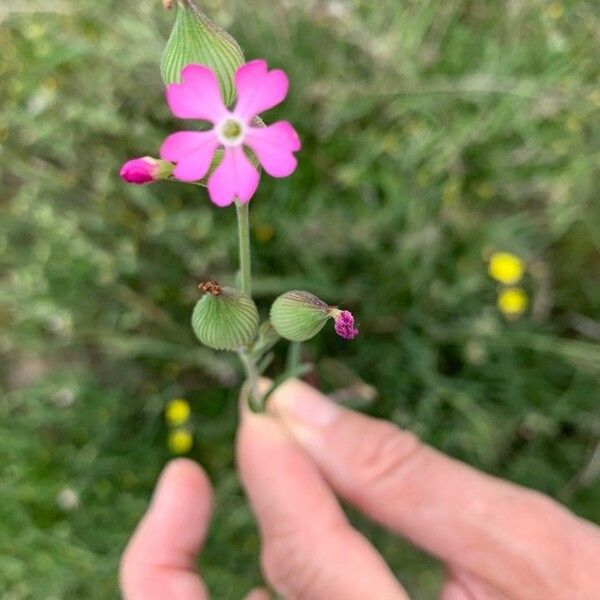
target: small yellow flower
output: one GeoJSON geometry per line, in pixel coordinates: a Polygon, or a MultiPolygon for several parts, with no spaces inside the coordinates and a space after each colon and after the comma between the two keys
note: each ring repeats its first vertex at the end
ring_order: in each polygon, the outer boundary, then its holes
{"type": "Polygon", "coordinates": [[[168,435],[168,446],[171,453],[177,455],[187,454],[191,449],[193,445],[193,437],[190,431],[183,429],[172,430],[168,435]]]}
{"type": "Polygon", "coordinates": [[[546,8],[546,13],[551,19],[556,20],[561,19],[564,14],[565,10],[564,6],[559,2],[553,2],[546,8]]]}
{"type": "Polygon", "coordinates": [[[566,127],[570,133],[577,133],[581,132],[582,128],[582,124],[579,118],[572,115],[568,117],[566,123],[566,127]]]}
{"type": "Polygon", "coordinates": [[[460,199],[462,190],[461,182],[457,179],[453,178],[449,178],[445,183],[442,190],[442,200],[445,205],[450,205],[456,203],[460,199]]]}
{"type": "Polygon", "coordinates": [[[258,241],[262,243],[268,243],[274,236],[275,231],[273,227],[269,224],[257,224],[254,228],[255,235],[258,241]]]}
{"type": "Polygon", "coordinates": [[[498,308],[507,318],[515,318],[524,313],[528,306],[529,302],[528,296],[522,288],[514,287],[510,287],[501,291],[498,297],[498,308]]]}
{"type": "Polygon", "coordinates": [[[179,426],[185,423],[189,420],[191,410],[188,402],[183,399],[174,399],[169,402],[165,412],[165,416],[167,423],[171,426],[179,426]]]}
{"type": "Polygon", "coordinates": [[[593,90],[588,96],[588,100],[597,107],[600,107],[600,90],[593,90]]]}
{"type": "Polygon", "coordinates": [[[505,285],[511,285],[520,281],[523,276],[525,268],[523,261],[517,256],[513,254],[505,252],[496,252],[491,256],[488,267],[488,274],[494,279],[505,285]]]}
{"type": "Polygon", "coordinates": [[[488,182],[484,181],[478,183],[473,186],[474,191],[478,197],[484,200],[488,200],[493,197],[495,191],[493,186],[488,182]]]}

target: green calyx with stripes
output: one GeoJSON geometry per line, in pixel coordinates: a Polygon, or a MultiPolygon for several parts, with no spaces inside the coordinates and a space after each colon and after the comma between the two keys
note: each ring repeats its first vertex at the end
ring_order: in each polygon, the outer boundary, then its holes
{"type": "Polygon", "coordinates": [[[205,345],[217,350],[239,350],[251,344],[257,337],[259,325],[259,316],[257,308],[253,300],[247,295],[238,290],[225,287],[221,288],[216,282],[207,282],[200,285],[201,290],[204,294],[195,306],[192,316],[192,326],[197,337],[205,345]]]}
{"type": "Polygon", "coordinates": [[[278,334],[289,341],[302,342],[306,341],[317,335],[331,316],[331,307],[312,294],[302,291],[292,291],[279,296],[272,305],[270,313],[271,323],[278,334]]]}
{"type": "Polygon", "coordinates": [[[162,56],[161,69],[161,74],[166,85],[180,82],[180,74],[182,69],[189,64],[202,64],[212,69],[218,78],[225,104],[230,107],[235,100],[236,94],[233,80],[236,69],[245,62],[243,53],[239,45],[234,38],[208,18],[195,4],[192,0],[178,0],[176,18],[174,26],[162,56]]]}

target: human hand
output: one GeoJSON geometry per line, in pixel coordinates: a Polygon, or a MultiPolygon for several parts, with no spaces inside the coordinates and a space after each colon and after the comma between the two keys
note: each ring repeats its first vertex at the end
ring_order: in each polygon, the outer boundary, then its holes
{"type": "MultiPolygon", "coordinates": [[[[269,416],[255,415],[244,410],[238,438],[238,458],[241,474],[260,526],[263,542],[263,568],[268,579],[285,598],[317,600],[396,599],[408,597],[374,548],[348,523],[331,490],[355,505],[365,514],[444,561],[449,575],[442,591],[442,600],[517,599],[596,599],[600,588],[598,561],[600,554],[600,530],[581,520],[550,499],[480,473],[421,444],[413,436],[385,422],[374,420],[337,406],[302,382],[292,381],[280,387],[271,400],[269,416]]],[[[124,559],[123,580],[127,598],[153,598],[149,595],[136,595],[136,583],[146,579],[134,552],[136,545],[151,558],[157,543],[164,548],[168,545],[149,534],[143,538],[144,520],[124,559]],[[138,578],[127,575],[138,570],[138,578]]],[[[163,587],[161,598],[202,598],[203,588],[185,590],[188,595],[169,594],[171,587],[163,587]]],[[[186,548],[186,569],[191,569],[200,540],[186,548]]],[[[188,488],[188,493],[208,493],[205,478],[196,491],[188,488]]],[[[206,510],[195,521],[206,523],[209,514],[206,510]]],[[[184,525],[190,530],[189,514],[184,525]]],[[[163,564],[171,564],[165,555],[163,564]]]]}
{"type": "MultiPolygon", "coordinates": [[[[131,539],[121,560],[120,583],[125,600],[205,600],[209,597],[205,586],[197,572],[196,558],[201,549],[209,524],[212,505],[212,492],[207,476],[197,464],[187,459],[176,459],[166,466],[158,481],[150,506],[131,539]]],[[[270,600],[267,593],[257,589],[247,595],[246,600],[270,600]]]]}

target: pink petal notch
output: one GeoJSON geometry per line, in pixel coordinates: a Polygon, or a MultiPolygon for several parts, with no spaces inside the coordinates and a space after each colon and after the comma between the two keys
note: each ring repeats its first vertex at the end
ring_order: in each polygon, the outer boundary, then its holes
{"type": "Polygon", "coordinates": [[[192,64],[185,67],[181,73],[181,84],[170,84],[167,88],[167,102],[172,112],[176,117],[184,119],[198,119],[215,123],[226,114],[227,110],[223,102],[217,78],[211,69],[202,65],[192,64]]]}
{"type": "Polygon", "coordinates": [[[291,175],[297,167],[297,160],[293,153],[301,150],[301,143],[297,133],[290,123],[281,121],[264,128],[253,127],[249,128],[246,138],[246,144],[255,154],[265,171],[273,177],[279,178],[291,175]]]}
{"type": "Polygon", "coordinates": [[[163,159],[178,163],[173,172],[173,176],[182,181],[192,182],[200,180],[206,176],[219,143],[217,138],[213,131],[202,132],[192,131],[182,131],[170,135],[163,143],[160,154],[163,159]]]}
{"type": "Polygon", "coordinates": [[[235,75],[235,82],[238,98],[234,113],[249,122],[254,117],[264,111],[268,110],[281,103],[287,95],[289,84],[286,74],[281,70],[277,69],[269,71],[265,60],[254,60],[239,67],[235,75]]]}
{"type": "Polygon", "coordinates": [[[222,207],[230,205],[237,198],[241,203],[246,203],[252,198],[258,186],[260,177],[257,170],[248,159],[241,147],[231,147],[225,149],[223,160],[211,176],[208,182],[208,188],[211,201],[218,206],[222,207]]]}

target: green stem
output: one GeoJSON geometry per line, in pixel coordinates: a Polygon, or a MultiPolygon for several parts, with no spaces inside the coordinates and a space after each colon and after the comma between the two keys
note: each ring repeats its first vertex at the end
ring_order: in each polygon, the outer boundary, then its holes
{"type": "Polygon", "coordinates": [[[262,404],[257,389],[258,377],[258,373],[255,362],[248,353],[241,351],[239,352],[240,360],[243,366],[248,384],[248,402],[251,409],[255,412],[264,412],[265,407],[262,404]]]}
{"type": "MultiPolygon", "coordinates": [[[[252,293],[251,270],[251,253],[250,238],[249,207],[248,203],[243,203],[235,201],[236,208],[238,229],[238,236],[241,291],[250,297],[252,293]]],[[[259,412],[264,411],[264,406],[260,406],[260,401],[257,388],[258,378],[258,371],[255,360],[250,354],[242,350],[239,354],[246,376],[249,386],[249,404],[252,410],[259,412]]]]}
{"type": "Polygon", "coordinates": [[[249,225],[249,204],[236,201],[236,206],[238,226],[239,254],[240,268],[241,290],[250,297],[252,295],[251,272],[250,226],[249,225]]]}
{"type": "Polygon", "coordinates": [[[286,366],[286,370],[291,372],[297,370],[301,363],[302,353],[302,342],[291,342],[288,349],[287,359],[286,366]]]}

